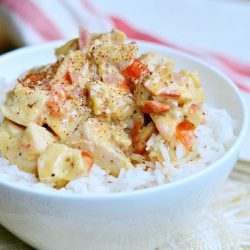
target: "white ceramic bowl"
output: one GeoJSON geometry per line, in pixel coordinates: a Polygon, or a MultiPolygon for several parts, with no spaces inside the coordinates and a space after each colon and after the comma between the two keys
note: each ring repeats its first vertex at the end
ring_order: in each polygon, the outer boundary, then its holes
{"type": "MultiPolygon", "coordinates": [[[[234,144],[225,155],[205,170],[195,175],[173,183],[140,191],[119,194],[81,195],[46,193],[39,192],[0,180],[0,223],[20,238],[38,249],[87,249],[105,249],[109,250],[128,249],[154,249],[163,243],[183,226],[191,221],[201,210],[220,184],[227,178],[236,162],[243,138],[246,133],[247,123],[247,113],[239,91],[229,79],[211,66],[195,58],[180,52],[157,45],[139,41],[140,52],[155,51],[167,55],[175,61],[177,69],[188,69],[198,71],[206,94],[206,101],[216,107],[226,109],[237,122],[238,126],[236,131],[237,139],[234,144]]],[[[25,48],[17,50],[5,55],[0,58],[0,75],[10,79],[15,78],[31,67],[49,63],[55,61],[54,48],[59,46],[62,42],[57,42],[44,45],[25,48]]]]}

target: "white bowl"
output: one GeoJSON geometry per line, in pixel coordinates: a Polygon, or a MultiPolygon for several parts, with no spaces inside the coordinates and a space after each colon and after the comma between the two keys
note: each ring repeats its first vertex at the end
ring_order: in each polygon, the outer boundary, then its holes
{"type": "MultiPolygon", "coordinates": [[[[238,126],[236,132],[237,140],[225,155],[202,172],[173,183],[140,191],[114,194],[101,194],[97,195],[85,194],[81,195],[53,193],[43,193],[0,180],[0,223],[17,236],[32,246],[39,249],[99,249],[130,249],[153,249],[159,246],[180,229],[184,225],[190,222],[194,217],[198,215],[209,199],[228,176],[236,162],[243,139],[246,133],[247,125],[247,116],[246,109],[239,91],[227,77],[209,65],[189,55],[161,46],[144,42],[138,42],[142,52],[149,51],[155,51],[166,55],[174,60],[178,69],[188,69],[198,71],[206,94],[206,101],[216,107],[226,109],[237,122],[238,126]]],[[[20,49],[4,55],[0,59],[0,75],[12,80],[32,67],[55,61],[54,48],[59,46],[63,42],[55,42],[44,45],[20,49]]]]}

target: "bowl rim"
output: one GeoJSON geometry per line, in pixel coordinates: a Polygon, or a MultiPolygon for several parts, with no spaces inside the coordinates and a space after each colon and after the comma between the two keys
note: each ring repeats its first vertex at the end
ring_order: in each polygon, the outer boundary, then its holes
{"type": "MultiPolygon", "coordinates": [[[[246,104],[240,91],[230,78],[220,71],[220,70],[199,58],[193,55],[155,43],[138,40],[132,40],[138,43],[139,46],[152,47],[152,51],[157,50],[157,49],[183,57],[188,60],[193,61],[213,72],[221,77],[234,92],[237,96],[242,110],[243,117],[239,134],[232,146],[226,151],[224,155],[204,169],[196,173],[173,182],[168,183],[139,190],[126,191],[114,193],[97,193],[93,192],[87,193],[71,193],[56,191],[52,191],[36,189],[31,189],[33,187],[23,186],[18,183],[0,179],[0,184],[13,191],[22,192],[28,195],[35,195],[38,197],[43,197],[56,199],[79,200],[85,199],[86,200],[110,200],[128,198],[135,198],[153,194],[157,192],[165,191],[177,188],[183,185],[187,185],[192,182],[203,177],[209,173],[216,170],[230,155],[232,153],[238,150],[242,144],[244,138],[248,127],[248,113],[246,104]]],[[[7,60],[14,58],[19,55],[38,50],[49,49],[55,48],[68,41],[68,38],[63,40],[55,41],[42,44],[23,47],[4,54],[0,56],[0,64],[7,60]]]]}

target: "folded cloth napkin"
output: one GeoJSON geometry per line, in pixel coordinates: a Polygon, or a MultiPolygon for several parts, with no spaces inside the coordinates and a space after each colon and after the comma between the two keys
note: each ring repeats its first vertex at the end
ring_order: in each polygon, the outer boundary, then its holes
{"type": "MultiPolygon", "coordinates": [[[[20,1],[12,0],[0,0],[0,12],[6,21],[6,25],[13,40],[20,45],[26,45],[59,39],[77,37],[79,25],[92,32],[108,31],[113,27],[123,30],[129,38],[150,41],[187,52],[197,56],[219,68],[232,79],[242,92],[249,108],[250,106],[250,34],[248,25],[250,21],[250,2],[244,1],[214,1],[206,0],[200,1],[194,0],[172,1],[130,0],[125,1],[107,0],[77,0],[73,1],[67,0],[24,0],[20,1]]],[[[250,140],[250,128],[240,155],[240,160],[250,161],[250,154],[247,144],[250,140]]]]}

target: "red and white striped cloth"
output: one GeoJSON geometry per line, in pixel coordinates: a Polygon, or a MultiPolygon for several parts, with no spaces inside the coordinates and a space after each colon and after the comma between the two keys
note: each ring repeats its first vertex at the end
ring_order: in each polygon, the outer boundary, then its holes
{"type": "MultiPolygon", "coordinates": [[[[1,14],[6,17],[6,23],[11,31],[13,37],[20,45],[26,45],[50,41],[59,39],[77,37],[79,25],[92,32],[100,32],[107,31],[114,27],[123,30],[129,38],[150,41],[193,54],[209,62],[219,68],[230,77],[241,90],[250,108],[250,34],[248,25],[250,21],[250,2],[239,1],[183,0],[172,1],[132,0],[123,1],[111,0],[71,0],[0,0],[1,14]]],[[[240,156],[242,160],[250,160],[250,154],[247,144],[250,140],[250,130],[240,156]]]]}

